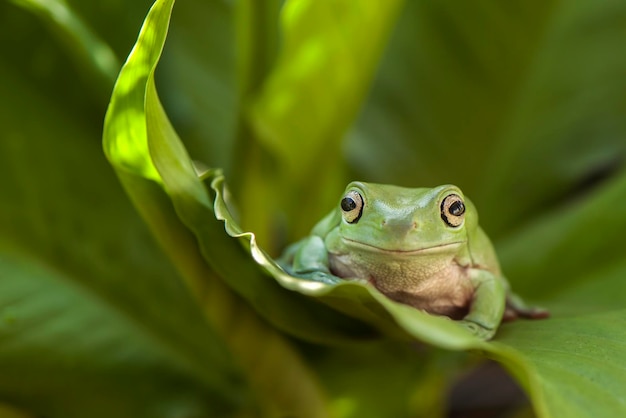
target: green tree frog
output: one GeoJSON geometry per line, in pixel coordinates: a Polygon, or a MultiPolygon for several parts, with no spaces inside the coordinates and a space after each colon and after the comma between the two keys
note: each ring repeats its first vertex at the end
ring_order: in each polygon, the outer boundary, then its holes
{"type": "Polygon", "coordinates": [[[521,299],[511,292],[508,282],[502,274],[495,252],[488,237],[478,225],[478,215],[474,206],[455,185],[445,185],[433,188],[407,188],[389,185],[352,182],[347,187],[336,208],[316,225],[309,236],[288,247],[281,259],[281,264],[293,275],[332,284],[345,280],[355,280],[368,283],[393,300],[406,304],[433,314],[446,316],[456,320],[480,338],[491,339],[502,320],[510,320],[518,317],[543,318],[549,314],[545,310],[527,307],[521,299]]]}

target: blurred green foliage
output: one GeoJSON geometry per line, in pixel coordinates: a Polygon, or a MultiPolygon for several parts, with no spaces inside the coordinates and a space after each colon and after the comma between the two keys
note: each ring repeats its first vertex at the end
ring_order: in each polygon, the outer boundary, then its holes
{"type": "Polygon", "coordinates": [[[150,82],[168,26],[170,2],[161,0],[144,27],[145,37],[117,84],[104,135],[112,170],[101,151],[102,124],[116,75],[134,42],[151,1],[7,0],[0,2],[0,306],[0,417],[31,416],[63,417],[328,416],[443,416],[447,389],[477,358],[453,351],[466,349],[500,361],[525,390],[538,417],[624,416],[626,264],[621,244],[626,224],[626,170],[626,54],[621,53],[626,33],[626,2],[615,0],[555,2],[478,0],[470,2],[424,0],[408,2],[178,0],[155,79],[165,113],[150,82]],[[505,271],[516,290],[549,306],[553,320],[505,324],[492,344],[473,340],[449,323],[393,303],[356,284],[312,290],[277,271],[263,250],[276,255],[286,243],[303,235],[333,205],[346,182],[353,179],[414,186],[456,183],[476,202],[484,228],[493,237],[505,271]],[[223,168],[244,229],[220,205],[225,193],[220,175],[212,170],[203,184],[195,175],[191,161],[223,168]],[[251,229],[258,239],[228,237],[211,204],[216,198],[232,236],[251,229]]]}

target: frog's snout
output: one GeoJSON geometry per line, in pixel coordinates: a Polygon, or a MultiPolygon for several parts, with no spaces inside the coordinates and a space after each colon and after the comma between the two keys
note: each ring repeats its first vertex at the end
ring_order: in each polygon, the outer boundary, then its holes
{"type": "Polygon", "coordinates": [[[393,218],[387,218],[382,220],[381,225],[383,229],[388,231],[399,236],[405,235],[414,230],[418,229],[418,223],[414,220],[401,219],[393,218]]]}

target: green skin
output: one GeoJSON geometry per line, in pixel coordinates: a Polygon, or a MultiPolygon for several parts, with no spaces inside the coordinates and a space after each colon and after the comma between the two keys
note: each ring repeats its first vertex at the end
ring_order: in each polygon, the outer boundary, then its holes
{"type": "Polygon", "coordinates": [[[444,315],[456,320],[480,338],[489,339],[494,335],[501,321],[519,317],[542,318],[547,316],[547,311],[535,308],[528,308],[518,296],[514,295],[500,269],[495,252],[489,239],[478,225],[478,215],[474,206],[456,186],[448,185],[431,188],[405,188],[388,185],[353,182],[348,185],[342,199],[349,198],[357,204],[353,210],[343,210],[341,203],[315,226],[309,236],[289,247],[281,259],[281,264],[293,275],[333,284],[345,280],[353,280],[369,283],[390,298],[433,314],[444,315]],[[460,215],[455,216],[445,204],[459,199],[464,209],[460,215]]]}

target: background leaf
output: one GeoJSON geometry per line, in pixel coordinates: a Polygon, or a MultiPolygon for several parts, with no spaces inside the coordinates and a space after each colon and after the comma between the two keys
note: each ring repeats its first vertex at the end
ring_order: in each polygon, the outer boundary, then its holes
{"type": "Polygon", "coordinates": [[[457,184],[477,203],[485,229],[495,238],[511,234],[546,209],[568,201],[586,182],[610,173],[612,167],[623,159],[625,149],[623,112],[625,108],[623,75],[626,70],[626,57],[619,53],[626,12],[623,2],[608,0],[596,2],[479,1],[461,4],[451,1],[428,1],[408,3],[398,23],[367,104],[352,134],[347,155],[358,178],[409,185],[457,184]],[[502,202],[507,202],[507,210],[502,210],[502,202]]]}
{"type": "Polygon", "coordinates": [[[624,309],[589,315],[582,315],[565,318],[554,318],[549,321],[530,322],[519,322],[510,326],[505,326],[490,350],[498,360],[503,362],[531,395],[538,416],[558,416],[585,417],[596,414],[603,416],[621,416],[626,410],[626,403],[622,389],[626,383],[626,360],[623,352],[624,340],[622,330],[624,326],[624,309]]]}
{"type": "MultiPolygon", "coordinates": [[[[176,203],[163,191],[159,171],[152,171],[155,181],[134,182],[131,194],[174,267],[154,244],[100,156],[98,140],[111,83],[90,53],[94,45],[106,48],[119,59],[126,56],[150,2],[17,1],[0,3],[1,96],[0,187],[0,287],[7,290],[0,294],[0,399],[45,416],[82,416],[96,408],[103,414],[136,416],[229,415],[230,409],[271,414],[302,397],[323,398],[310,369],[317,371],[336,416],[380,416],[379,411],[392,411],[397,416],[442,415],[443,389],[477,359],[440,350],[428,354],[405,345],[409,335],[449,349],[470,349],[503,363],[529,393],[538,416],[623,415],[623,315],[625,266],[621,254],[624,135],[624,54],[620,54],[626,10],[621,1],[573,2],[427,1],[385,4],[386,11],[375,16],[364,9],[323,2],[289,1],[283,10],[277,0],[230,2],[188,0],[177,5],[170,38],[156,78],[164,105],[192,158],[225,169],[247,226],[256,232],[264,250],[275,255],[286,242],[305,234],[353,178],[418,186],[455,182],[478,204],[482,224],[494,239],[505,271],[517,291],[550,307],[554,320],[505,324],[492,344],[469,339],[452,323],[412,312],[353,284],[314,291],[278,275],[273,282],[271,260],[259,269],[246,253],[248,237],[230,240],[205,204],[176,203]],[[390,338],[379,344],[362,342],[343,348],[288,341],[265,322],[317,342],[359,341],[372,335],[367,323],[390,338]],[[108,406],[90,396],[81,403],[55,385],[75,385],[81,380],[107,394],[108,406]],[[339,53],[336,60],[305,60],[317,40],[326,51],[365,51],[358,67],[349,65],[354,55],[339,53]],[[286,94],[301,98],[280,117],[271,112],[273,102],[286,94]],[[39,325],[26,321],[68,301],[81,310],[56,312],[39,325]],[[387,35],[392,33],[369,96],[365,98],[387,35]],[[309,389],[286,391],[262,378],[269,375],[293,389],[301,383],[309,389]],[[363,110],[344,144],[341,139],[361,106],[363,110]],[[92,355],[103,337],[114,350],[92,355]],[[51,19],[48,10],[65,10],[70,20],[51,19]],[[67,346],[59,337],[76,334],[77,346],[67,346]],[[85,334],[85,321],[97,320],[101,327],[85,334]],[[304,139],[315,152],[298,154],[304,139]],[[388,391],[368,392],[383,380],[388,391]],[[121,338],[133,343],[121,350],[116,342],[121,338]],[[302,170],[300,177],[276,170],[302,170]],[[206,263],[195,236],[202,237],[206,263]],[[234,385],[225,388],[220,372],[234,385]],[[350,83],[335,83],[348,73],[350,83]],[[17,375],[19,386],[6,383],[17,375]],[[382,359],[378,370],[370,358],[382,359]]],[[[216,192],[207,185],[203,193],[212,200],[216,192]]]]}
{"type": "Polygon", "coordinates": [[[91,85],[95,87],[103,87],[113,82],[119,66],[114,53],[109,46],[95,35],[90,27],[77,16],[64,0],[41,1],[37,0],[11,0],[16,4],[30,10],[52,27],[62,40],[66,42],[69,55],[76,59],[80,59],[82,65],[92,72],[95,79],[91,85]]]}
{"type": "MultiPolygon", "coordinates": [[[[225,288],[216,276],[221,275],[233,283],[235,276],[245,285],[258,281],[254,266],[243,257],[240,248],[229,247],[223,238],[223,227],[215,228],[210,200],[184,148],[175,133],[161,106],[154,83],[154,73],[166,36],[173,0],[155,2],[146,20],[138,40],[117,81],[105,122],[104,145],[106,153],[134,202],[188,282],[209,321],[218,329],[237,358],[258,398],[263,415],[325,416],[325,402],[318,389],[298,355],[278,333],[264,323],[225,288]],[[163,199],[159,186],[169,195],[180,218],[195,234],[207,258],[208,266],[202,262],[187,229],[175,219],[168,205],[163,199]],[[234,308],[238,311],[234,319],[230,314],[234,308]]],[[[269,310],[257,303],[253,304],[274,322],[295,332],[299,331],[294,324],[302,325],[303,319],[311,323],[314,328],[301,331],[303,335],[323,334],[320,338],[328,338],[326,334],[334,334],[318,326],[319,319],[302,310],[294,309],[295,316],[277,315],[281,307],[271,302],[285,303],[290,300],[275,292],[280,288],[265,286],[273,292],[257,293],[254,297],[269,303],[269,310]]],[[[234,288],[248,297],[255,287],[238,285],[234,288]]]]}
{"type": "MultiPolygon", "coordinates": [[[[224,411],[240,400],[242,384],[230,363],[230,355],[214,338],[212,332],[180,283],[176,272],[153,243],[145,227],[128,202],[101,153],[99,115],[97,102],[88,102],[80,107],[74,102],[76,91],[69,88],[66,95],[56,95],[57,86],[39,87],[49,77],[64,74],[57,82],[72,78],[80,91],[81,82],[74,67],[55,67],[64,55],[57,47],[51,47],[49,72],[35,74],[43,69],[31,61],[21,61],[24,51],[9,48],[9,42],[2,42],[8,58],[0,66],[3,82],[0,89],[4,106],[0,116],[3,128],[0,144],[2,186],[0,212],[0,247],[4,256],[0,268],[0,314],[14,321],[10,328],[2,327],[3,354],[0,358],[2,398],[48,416],[82,416],[101,412],[103,416],[164,416],[185,412],[224,411]],[[82,388],[100,390],[108,396],[99,399],[86,393],[83,402],[74,397],[82,388]],[[145,357],[144,369],[126,367],[132,357],[145,357]],[[95,325],[101,326],[101,333],[91,335],[88,331],[98,329],[95,325]],[[96,406],[106,398],[109,405],[96,406]],[[154,404],[154,409],[145,409],[146,403],[154,404]],[[76,346],[68,346],[67,341],[77,341],[76,346]],[[126,378],[129,386],[120,384],[126,378]]],[[[2,1],[2,17],[11,27],[25,21],[22,42],[32,41],[35,45],[31,50],[34,55],[47,45],[44,32],[28,20],[33,18],[2,1]]]]}
{"type": "Polygon", "coordinates": [[[256,231],[260,241],[272,252],[276,251],[272,245],[284,245],[272,236],[279,231],[292,240],[303,235],[311,226],[301,223],[297,215],[303,206],[310,208],[311,215],[321,216],[335,196],[329,192],[341,184],[343,165],[340,159],[340,138],[348,128],[359,109],[401,2],[367,3],[356,5],[351,2],[318,2],[306,0],[287,2],[281,10],[281,47],[276,63],[271,72],[246,103],[242,105],[243,118],[235,165],[251,166],[252,170],[232,172],[233,185],[236,198],[240,204],[243,225],[256,231]],[[271,223],[257,214],[267,214],[279,210],[285,213],[285,217],[273,219],[271,223]],[[310,183],[304,193],[298,185],[313,176],[317,177],[317,182],[310,183]]]}
{"type": "Polygon", "coordinates": [[[192,157],[209,165],[230,171],[236,128],[238,107],[236,65],[236,59],[240,54],[236,52],[235,25],[235,7],[231,2],[219,1],[203,1],[193,0],[177,2],[171,20],[171,26],[161,59],[155,75],[157,85],[169,117],[185,139],[185,143],[192,157]]]}
{"type": "MultiPolygon", "coordinates": [[[[1,260],[0,292],[2,296],[0,307],[0,330],[3,342],[0,352],[2,376],[0,387],[3,397],[40,414],[51,416],[81,417],[87,414],[98,417],[119,416],[139,416],[156,417],[183,414],[221,414],[227,411],[228,403],[223,401],[240,390],[232,375],[217,368],[197,370],[202,363],[189,364],[190,358],[181,343],[173,344],[154,333],[93,291],[77,285],[76,278],[68,277],[21,257],[10,258],[5,255],[1,260]],[[190,371],[198,377],[195,382],[188,378],[190,371]]],[[[215,345],[211,345],[212,354],[206,351],[207,358],[215,355],[215,345]]],[[[220,361],[228,363],[228,357],[223,352],[220,361]]]]}
{"type": "MultiPolygon", "coordinates": [[[[626,219],[626,209],[622,198],[626,192],[626,175],[622,172],[583,198],[571,202],[559,210],[548,213],[521,232],[513,239],[506,241],[502,251],[503,259],[517,277],[527,278],[519,285],[543,298],[585,281],[591,282],[594,275],[607,270],[613,265],[623,265],[623,253],[617,244],[620,240],[620,232],[626,219]],[[528,255],[524,258],[516,257],[519,253],[528,255]],[[545,278],[555,275],[554,279],[546,281],[545,278]]],[[[594,293],[591,303],[600,303],[606,295],[614,294],[616,288],[609,286],[594,293]]]]}

